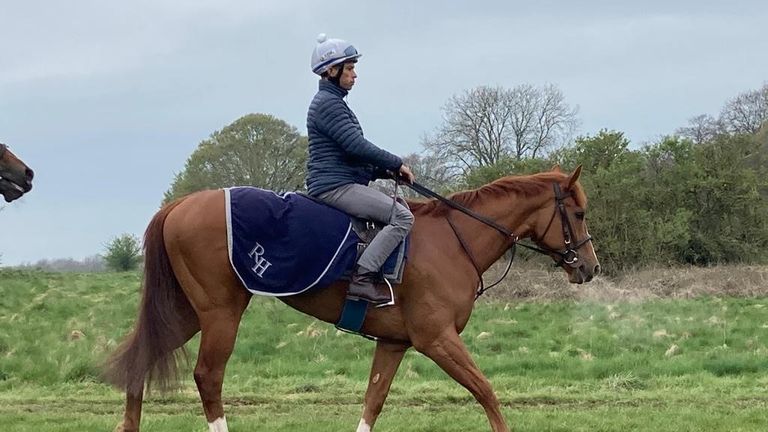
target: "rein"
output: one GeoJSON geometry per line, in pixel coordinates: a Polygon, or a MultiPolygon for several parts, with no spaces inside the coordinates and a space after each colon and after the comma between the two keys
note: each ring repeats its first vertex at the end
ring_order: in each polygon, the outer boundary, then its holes
{"type": "Polygon", "coordinates": [[[413,184],[405,183],[409,188],[422,195],[439,200],[450,207],[460,211],[477,220],[495,229],[504,235],[513,239],[513,242],[518,242],[518,237],[512,231],[490,219],[484,216],[479,214],[468,208],[433,191],[418,183],[414,182],[413,184]]]}
{"type": "Polygon", "coordinates": [[[508,274],[515,256],[517,241],[513,241],[511,246],[507,249],[512,251],[510,259],[506,268],[502,276],[495,282],[489,286],[485,287],[481,271],[468,246],[449,217],[445,217],[448,222],[464,251],[466,253],[474,267],[479,278],[479,287],[476,293],[475,300],[478,298],[488,290],[496,286],[504,280],[508,274]]]}
{"type": "Polygon", "coordinates": [[[510,230],[494,221],[456,202],[441,195],[418,183],[402,182],[416,192],[424,196],[436,199],[454,209],[459,211],[492,228],[511,240],[511,244],[508,249],[512,251],[507,267],[499,280],[485,288],[481,271],[467,244],[449,217],[446,218],[457,239],[473,265],[479,277],[480,285],[476,293],[475,300],[487,291],[502,282],[507,276],[513,262],[518,244],[530,250],[547,255],[559,255],[560,259],[554,266],[562,266],[567,265],[574,268],[579,267],[577,250],[593,239],[589,236],[572,246],[574,232],[563,201],[572,195],[570,191],[563,195],[559,184],[553,183],[556,205],[555,211],[542,237],[545,237],[558,211],[561,217],[565,247],[565,251],[560,251],[543,247],[521,243],[518,236],[510,230]]]}

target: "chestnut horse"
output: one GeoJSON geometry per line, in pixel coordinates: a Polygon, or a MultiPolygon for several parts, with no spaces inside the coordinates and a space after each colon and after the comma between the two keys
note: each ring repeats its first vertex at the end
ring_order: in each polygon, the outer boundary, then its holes
{"type": "Polygon", "coordinates": [[[35,173],[23,162],[9,150],[7,145],[0,143],[0,193],[4,197],[5,201],[9,203],[19,198],[32,189],[32,181],[35,173]]]}
{"type": "MultiPolygon", "coordinates": [[[[530,176],[505,177],[476,190],[454,194],[451,199],[487,219],[483,223],[436,200],[409,203],[415,216],[408,264],[401,284],[395,287],[396,306],[370,309],[361,331],[378,338],[358,432],[370,431],[380,413],[396,371],[407,349],[411,346],[437,363],[446,373],[470,391],[483,408],[494,432],[509,431],[491,386],[476,364],[459,336],[471,315],[482,274],[519,238],[530,238],[563,267],[572,283],[588,282],[600,270],[584,219],[587,201],[579,181],[580,167],[568,176],[558,169],[530,176]],[[500,235],[500,229],[517,235],[500,235]]],[[[200,330],[201,340],[194,376],[210,431],[227,432],[221,394],[225,366],[233,350],[240,319],[251,298],[231,268],[228,255],[224,191],[210,190],[191,194],[163,207],[152,219],[145,234],[145,267],[143,294],[135,328],[108,361],[106,378],[127,394],[124,418],[116,431],[138,431],[145,383],[153,381],[163,389],[176,382],[176,350],[200,330]]],[[[291,307],[332,324],[339,319],[347,286],[341,281],[329,287],[279,299],[291,307]]]]}

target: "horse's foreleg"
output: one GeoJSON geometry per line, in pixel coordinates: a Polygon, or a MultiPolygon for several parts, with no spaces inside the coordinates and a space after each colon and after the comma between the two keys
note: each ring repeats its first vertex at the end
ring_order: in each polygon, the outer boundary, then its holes
{"type": "Polygon", "coordinates": [[[244,307],[238,311],[232,311],[228,309],[218,309],[204,313],[200,316],[201,328],[201,340],[198,358],[194,373],[194,377],[200,395],[210,432],[228,432],[221,395],[225,368],[227,362],[233,350],[240,318],[244,307]]]}
{"type": "Polygon", "coordinates": [[[460,337],[454,330],[450,328],[437,337],[431,340],[414,341],[415,348],[436,362],[442,369],[463,386],[468,389],[484,409],[494,432],[508,432],[509,430],[501,413],[498,400],[489,382],[474,362],[460,337]]]}
{"type": "Polygon", "coordinates": [[[379,341],[376,346],[368,385],[365,397],[363,414],[356,432],[370,432],[373,427],[375,422],[381,411],[395,374],[405,353],[409,347],[408,345],[386,343],[379,341]]]}

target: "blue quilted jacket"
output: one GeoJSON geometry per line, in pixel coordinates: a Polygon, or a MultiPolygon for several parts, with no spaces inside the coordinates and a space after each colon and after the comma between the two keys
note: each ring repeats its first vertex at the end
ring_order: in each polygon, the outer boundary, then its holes
{"type": "Polygon", "coordinates": [[[363,132],[356,117],[343,99],[349,92],[326,80],[320,80],[319,90],[310,104],[307,120],[309,158],[307,164],[307,186],[309,195],[316,196],[347,184],[356,183],[366,185],[371,181],[383,174],[383,170],[397,171],[402,164],[401,158],[377,147],[363,136],[363,132]]]}

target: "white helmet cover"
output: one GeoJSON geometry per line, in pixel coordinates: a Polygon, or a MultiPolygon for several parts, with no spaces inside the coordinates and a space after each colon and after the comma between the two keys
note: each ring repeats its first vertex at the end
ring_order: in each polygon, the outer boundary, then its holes
{"type": "Polygon", "coordinates": [[[317,39],[318,44],[313,51],[311,64],[312,70],[316,75],[321,75],[331,67],[344,62],[358,58],[362,56],[355,48],[355,47],[346,41],[339,39],[328,39],[325,34],[320,34],[317,39]]]}

